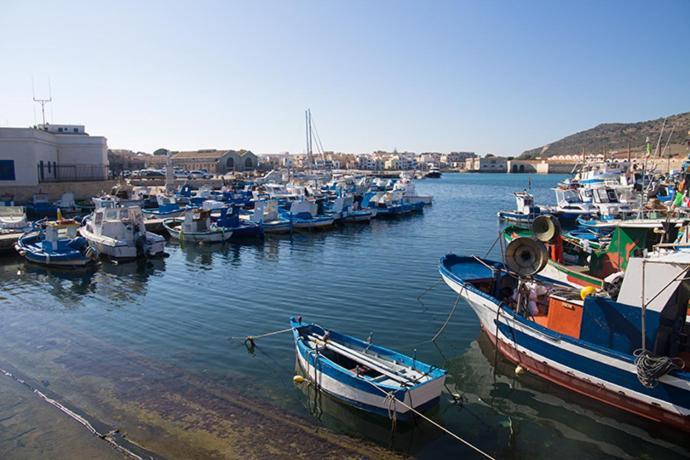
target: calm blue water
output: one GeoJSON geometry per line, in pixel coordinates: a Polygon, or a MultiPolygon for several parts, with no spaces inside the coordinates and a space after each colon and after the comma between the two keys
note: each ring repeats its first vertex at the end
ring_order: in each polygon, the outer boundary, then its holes
{"type": "MultiPolygon", "coordinates": [[[[387,424],[359,414],[323,398],[315,409],[313,398],[293,385],[294,351],[289,334],[263,338],[253,356],[235,338],[286,328],[289,315],[300,314],[307,320],[363,338],[372,333],[377,343],[404,351],[449,370],[449,387],[464,395],[465,403],[457,406],[445,398],[433,417],[487,451],[504,458],[551,458],[558,455],[592,458],[608,456],[654,458],[687,456],[690,452],[682,436],[589,401],[530,376],[514,377],[512,366],[497,358],[481,337],[477,319],[462,301],[441,338],[434,344],[428,342],[444,322],[456,297],[439,279],[437,268],[439,258],[450,251],[484,256],[498,235],[497,210],[514,208],[512,192],[527,187],[527,175],[445,174],[442,179],[418,181],[418,193],[434,195],[434,205],[421,214],[396,220],[377,220],[368,225],[347,226],[329,232],[296,234],[291,237],[268,238],[261,244],[214,246],[169,245],[167,259],[143,263],[105,264],[93,272],[68,274],[32,267],[17,258],[0,260],[0,320],[5,331],[16,335],[29,326],[33,332],[58,328],[96,339],[194,374],[198,374],[247,395],[263,399],[317,425],[359,436],[422,458],[469,455],[471,451],[427,426],[413,427],[391,437],[387,424]]],[[[560,176],[532,176],[532,186],[538,203],[552,203],[551,188],[560,176]]]]}

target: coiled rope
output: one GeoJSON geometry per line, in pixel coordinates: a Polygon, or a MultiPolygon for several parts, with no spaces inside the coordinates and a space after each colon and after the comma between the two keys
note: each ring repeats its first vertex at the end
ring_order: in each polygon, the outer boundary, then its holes
{"type": "Polygon", "coordinates": [[[672,358],[664,356],[657,357],[648,351],[642,348],[634,351],[636,369],[638,379],[643,386],[651,389],[657,386],[659,378],[671,371],[684,368],[684,362],[679,358],[672,358]]]}

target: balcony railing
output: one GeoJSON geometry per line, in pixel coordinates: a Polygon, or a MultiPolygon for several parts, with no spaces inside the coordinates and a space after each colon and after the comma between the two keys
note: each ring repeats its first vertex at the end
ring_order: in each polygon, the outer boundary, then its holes
{"type": "Polygon", "coordinates": [[[57,164],[53,162],[42,163],[37,164],[38,178],[39,182],[69,182],[106,180],[108,177],[108,168],[104,165],[65,164],[57,164]]]}

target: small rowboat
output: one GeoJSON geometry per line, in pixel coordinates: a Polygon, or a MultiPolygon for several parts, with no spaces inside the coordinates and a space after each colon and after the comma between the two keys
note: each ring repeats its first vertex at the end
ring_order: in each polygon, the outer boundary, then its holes
{"type": "Polygon", "coordinates": [[[306,376],[325,392],[350,405],[368,412],[388,416],[394,412],[398,420],[411,419],[414,414],[409,407],[421,412],[437,403],[444,386],[446,370],[418,361],[413,358],[353,337],[326,330],[315,324],[303,323],[300,318],[290,318],[299,363],[306,376]]]}

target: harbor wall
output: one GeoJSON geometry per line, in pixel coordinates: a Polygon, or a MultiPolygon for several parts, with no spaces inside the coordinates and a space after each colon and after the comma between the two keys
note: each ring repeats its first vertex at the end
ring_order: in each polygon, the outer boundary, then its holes
{"type": "Polygon", "coordinates": [[[0,195],[6,194],[13,195],[16,203],[19,204],[30,202],[34,193],[43,193],[47,194],[49,200],[58,200],[64,192],[72,192],[77,200],[87,199],[105,192],[109,192],[118,181],[112,180],[106,180],[104,181],[57,182],[55,183],[44,183],[34,186],[0,186],[0,195]]]}

